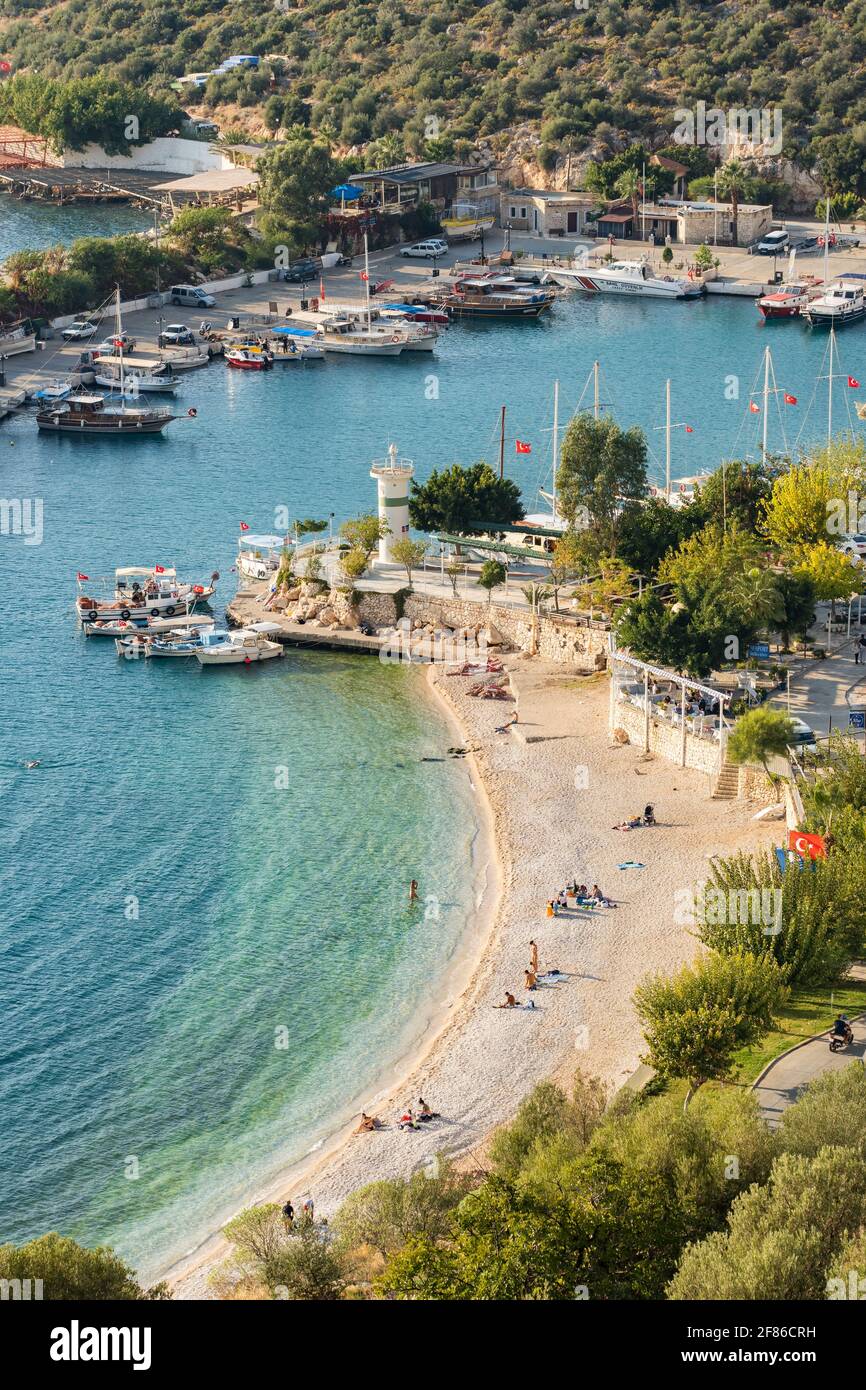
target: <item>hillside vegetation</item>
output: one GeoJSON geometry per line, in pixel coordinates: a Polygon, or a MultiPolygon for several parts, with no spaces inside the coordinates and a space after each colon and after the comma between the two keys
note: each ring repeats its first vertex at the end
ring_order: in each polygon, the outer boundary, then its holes
{"type": "Polygon", "coordinates": [[[804,165],[823,164],[832,186],[866,193],[863,170],[866,147],[866,0],[826,4],[779,0],[739,0],[718,4],[664,0],[593,0],[582,10],[569,0],[497,0],[482,6],[471,0],[201,0],[143,0],[133,8],[124,0],[74,0],[46,5],[39,0],[0,0],[0,49],[15,65],[58,78],[111,75],[158,92],[184,72],[211,69],[232,53],[250,52],[268,59],[257,72],[234,72],[210,79],[204,98],[219,120],[220,107],[265,117],[271,128],[303,119],[344,149],[389,137],[409,155],[428,154],[432,134],[444,143],[435,153],[530,122],[540,131],[547,161],[566,148],[579,151],[593,141],[649,140],[654,146],[670,145],[679,106],[783,107],[785,153],[804,165]]]}

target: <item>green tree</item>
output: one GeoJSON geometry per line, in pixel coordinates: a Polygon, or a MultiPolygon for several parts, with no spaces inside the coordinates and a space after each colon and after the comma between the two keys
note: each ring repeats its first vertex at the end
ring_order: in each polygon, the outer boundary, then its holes
{"type": "Polygon", "coordinates": [[[845,599],[860,591],[862,580],[859,562],[836,547],[822,540],[818,543],[804,548],[794,569],[795,574],[811,583],[817,598],[831,601],[831,613],[835,614],[836,600],[845,599]]]}
{"type": "Polygon", "coordinates": [[[783,1109],[777,1135],[777,1144],[782,1151],[812,1158],[818,1154],[830,1138],[839,1146],[866,1157],[866,1073],[859,1061],[854,1060],[841,1070],[828,1072],[818,1076],[799,1094],[796,1103],[783,1109]]]}
{"type": "Polygon", "coordinates": [[[769,777],[768,759],[775,756],[784,756],[793,739],[794,729],[792,721],[783,711],[764,704],[744,714],[728,738],[726,756],[734,764],[760,763],[769,777]]]}
{"type": "Polygon", "coordinates": [[[714,1233],[686,1251],[667,1295],[672,1300],[821,1300],[827,1296],[827,1279],[854,1233],[866,1224],[866,1159],[841,1147],[827,1146],[812,1157],[784,1153],[775,1160],[767,1186],[755,1186],[738,1197],[731,1210],[726,1231],[714,1233]]]}
{"type": "Polygon", "coordinates": [[[134,1271],[108,1247],[84,1248],[71,1239],[52,1232],[18,1246],[9,1243],[0,1246],[0,1280],[43,1280],[43,1299],[52,1301],[159,1300],[171,1298],[166,1285],[162,1283],[145,1290],[138,1282],[134,1271]]]}
{"type": "Polygon", "coordinates": [[[505,584],[507,577],[507,572],[505,567],[501,562],[493,560],[486,560],[482,566],[478,579],[478,584],[488,592],[488,607],[492,602],[493,590],[505,584]]]}
{"type": "Polygon", "coordinates": [[[784,553],[797,552],[800,548],[826,541],[828,536],[828,522],[834,498],[838,495],[838,486],[825,468],[805,464],[781,474],[773,483],[771,496],[763,501],[763,528],[770,541],[784,553]]]}
{"type": "Polygon", "coordinates": [[[623,501],[641,500],[646,494],[646,442],[643,434],[637,427],[623,432],[609,416],[596,420],[590,412],[584,412],[574,417],[568,427],[563,443],[557,475],[557,500],[560,511],[570,526],[574,526],[586,510],[590,529],[596,533],[605,553],[616,556],[623,501]]]}
{"type": "Polygon", "coordinates": [[[720,197],[729,199],[731,206],[732,234],[733,245],[738,245],[738,220],[740,199],[752,196],[753,179],[741,159],[733,158],[720,166],[717,175],[717,187],[720,197]]]}
{"type": "Polygon", "coordinates": [[[350,1269],[346,1257],[333,1240],[328,1227],[312,1222],[307,1222],[298,1226],[281,1248],[263,1263],[263,1276],[274,1297],[294,1301],[331,1301],[341,1298],[350,1277],[350,1269]]]}
{"type": "Polygon", "coordinates": [[[518,485],[509,479],[501,479],[487,463],[479,462],[468,467],[455,464],[441,471],[434,470],[426,481],[420,484],[412,479],[409,506],[411,522],[418,530],[456,535],[471,534],[478,523],[512,522],[524,518],[518,485]]]}
{"type": "Polygon", "coordinates": [[[650,975],[635,991],[634,1002],[644,1030],[648,1050],[641,1060],[665,1078],[689,1080],[690,1096],[708,1079],[725,1079],[730,1075],[735,1052],[768,1031],[787,993],[781,972],[771,956],[739,952],[724,956],[714,955],[701,957],[694,966],[685,966],[674,976],[650,975]]]}
{"type": "Polygon", "coordinates": [[[259,188],[259,202],[263,211],[278,222],[309,229],[309,240],[314,235],[320,216],[326,212],[328,191],[338,183],[341,169],[332,156],[329,147],[320,141],[294,138],[270,150],[258,160],[256,167],[261,177],[259,188]]]}
{"type": "Polygon", "coordinates": [[[431,1171],[422,1168],[407,1179],[397,1178],[371,1183],[353,1192],[341,1206],[333,1224],[342,1246],[348,1249],[368,1245],[385,1257],[392,1255],[414,1237],[421,1236],[435,1242],[447,1236],[450,1231],[452,1213],[474,1184],[471,1178],[456,1171],[451,1163],[440,1156],[431,1171]]]}
{"type": "Polygon", "coordinates": [[[388,524],[375,513],[363,513],[356,517],[348,520],[341,525],[340,534],[351,548],[363,553],[366,563],[388,531],[388,524]]]}
{"type": "Polygon", "coordinates": [[[392,559],[406,570],[408,583],[411,587],[413,571],[421,565],[427,552],[427,543],[423,541],[414,541],[408,537],[400,537],[391,546],[392,559]]]}

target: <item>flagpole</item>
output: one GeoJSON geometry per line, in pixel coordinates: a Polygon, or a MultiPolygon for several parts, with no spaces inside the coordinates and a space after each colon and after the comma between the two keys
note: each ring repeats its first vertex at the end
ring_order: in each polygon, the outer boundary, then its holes
{"type": "Polygon", "coordinates": [[[558,453],[558,418],[559,396],[559,382],[557,378],[554,383],[553,430],[553,467],[552,506],[554,527],[556,523],[557,487],[558,453]]]}

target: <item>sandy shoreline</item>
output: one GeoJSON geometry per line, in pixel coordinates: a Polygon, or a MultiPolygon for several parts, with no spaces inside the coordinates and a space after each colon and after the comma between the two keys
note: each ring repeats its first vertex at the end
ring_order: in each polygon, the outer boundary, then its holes
{"type": "MultiPolygon", "coordinates": [[[[507,660],[519,697],[520,731],[533,742],[495,733],[514,705],[469,698],[470,679],[446,677],[442,668],[430,668],[431,689],[463,743],[472,746],[470,766],[491,872],[466,950],[439,992],[431,1024],[414,1054],[398,1064],[399,1077],[361,1105],[388,1125],[374,1134],[352,1137],[353,1122],[336,1132],[323,1148],[288,1171],[258,1201],[312,1192],[318,1212],[330,1216],[352,1190],[378,1178],[410,1174],[443,1151],[467,1158],[540,1080],[554,1075],[567,1080],[579,1065],[615,1089],[637,1066],[642,1043],[629,998],[648,970],[669,970],[695,955],[695,940],[674,919],[674,893],[706,876],[708,856],[773,841],[773,827],[753,823],[748,806],[710,800],[707,776],[646,757],[632,746],[612,746],[607,729],[607,680],[584,680],[565,669],[518,657],[507,660]],[[597,883],[620,905],[608,911],[547,919],[544,902],[572,877],[597,883]],[[541,969],[559,966],[566,979],[535,991],[535,1010],[494,1011],[506,988],[528,1000],[522,983],[531,937],[538,943],[541,969]],[[421,1093],[444,1118],[421,1131],[403,1133],[393,1124],[396,1115],[421,1093]],[[660,826],[622,836],[610,827],[648,801],[656,803],[660,826]],[[618,863],[642,861],[643,869],[618,870],[618,863]]],[[[228,1253],[223,1236],[217,1234],[166,1273],[177,1298],[207,1298],[209,1273],[228,1253]]]]}

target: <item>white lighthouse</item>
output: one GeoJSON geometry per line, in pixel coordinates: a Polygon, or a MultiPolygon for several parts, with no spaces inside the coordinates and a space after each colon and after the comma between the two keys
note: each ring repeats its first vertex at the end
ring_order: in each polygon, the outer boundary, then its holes
{"type": "Polygon", "coordinates": [[[388,459],[373,461],[369,475],[378,481],[378,517],[386,523],[387,529],[379,542],[378,558],[381,563],[392,563],[392,549],[394,542],[409,535],[409,482],[414,473],[414,466],[411,460],[398,458],[396,443],[389,444],[388,459]]]}

